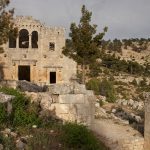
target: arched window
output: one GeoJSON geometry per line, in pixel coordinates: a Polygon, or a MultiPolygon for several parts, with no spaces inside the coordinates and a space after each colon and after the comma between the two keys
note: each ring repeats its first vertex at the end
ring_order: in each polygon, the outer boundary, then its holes
{"type": "Polygon", "coordinates": [[[19,36],[19,48],[29,48],[29,33],[26,29],[22,29],[21,31],[20,29],[19,36]]]}
{"type": "Polygon", "coordinates": [[[31,38],[32,42],[32,48],[38,48],[38,32],[37,31],[33,31],[32,34],[32,40],[31,38]]]}

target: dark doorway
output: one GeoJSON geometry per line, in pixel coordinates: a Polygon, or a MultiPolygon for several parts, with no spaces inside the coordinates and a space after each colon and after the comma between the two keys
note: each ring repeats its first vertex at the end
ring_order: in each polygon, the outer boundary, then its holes
{"type": "Polygon", "coordinates": [[[50,84],[55,84],[56,82],[56,72],[50,72],[50,84]]]}
{"type": "Polygon", "coordinates": [[[18,66],[18,78],[19,80],[23,80],[30,81],[30,66],[18,66]]]}

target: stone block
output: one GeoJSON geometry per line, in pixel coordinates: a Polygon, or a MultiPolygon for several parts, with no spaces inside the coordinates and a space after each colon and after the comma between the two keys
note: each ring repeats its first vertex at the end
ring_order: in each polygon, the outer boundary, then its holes
{"type": "Polygon", "coordinates": [[[60,104],[54,103],[56,104],[51,104],[51,108],[50,106],[49,110],[54,111],[56,115],[59,114],[68,114],[69,112],[69,104],[60,104]]]}
{"type": "Polygon", "coordinates": [[[84,95],[82,94],[68,94],[64,95],[59,95],[59,103],[62,104],[83,104],[84,102],[84,95]]]}

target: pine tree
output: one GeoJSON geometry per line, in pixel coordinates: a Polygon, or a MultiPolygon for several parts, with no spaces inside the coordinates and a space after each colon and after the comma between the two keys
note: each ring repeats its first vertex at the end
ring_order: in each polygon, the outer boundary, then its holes
{"type": "Polygon", "coordinates": [[[91,20],[92,12],[90,12],[86,9],[85,5],[83,5],[81,11],[82,15],[80,19],[79,25],[74,24],[76,23],[71,23],[70,29],[70,33],[69,35],[70,39],[66,45],[66,46],[63,51],[63,54],[72,58],[79,64],[82,65],[82,75],[83,73],[82,79],[82,83],[86,82],[85,81],[85,65],[87,65],[92,63],[96,61],[96,60],[99,56],[99,47],[104,36],[107,31],[107,27],[104,28],[102,33],[100,33],[96,35],[96,31],[97,25],[91,25],[91,20]]]}

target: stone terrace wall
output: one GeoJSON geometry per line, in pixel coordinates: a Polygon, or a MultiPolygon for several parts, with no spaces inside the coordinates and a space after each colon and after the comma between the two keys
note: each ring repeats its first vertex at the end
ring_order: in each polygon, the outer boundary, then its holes
{"type": "Polygon", "coordinates": [[[76,84],[71,84],[67,85],[63,84],[64,85],[50,85],[48,91],[53,95],[51,96],[57,95],[57,101],[55,98],[55,102],[52,103],[49,109],[52,111],[53,110],[55,110],[55,114],[57,117],[62,119],[66,121],[71,121],[84,124],[88,126],[89,126],[93,123],[94,119],[94,115],[95,109],[94,110],[95,104],[94,106],[95,98],[95,97],[92,91],[86,90],[85,85],[74,83],[76,84]]]}
{"type": "Polygon", "coordinates": [[[117,146],[114,145],[114,149],[113,147],[112,150],[144,150],[144,138],[140,137],[136,137],[138,138],[134,137],[136,138],[130,139],[120,140],[117,144],[117,146]]]}

